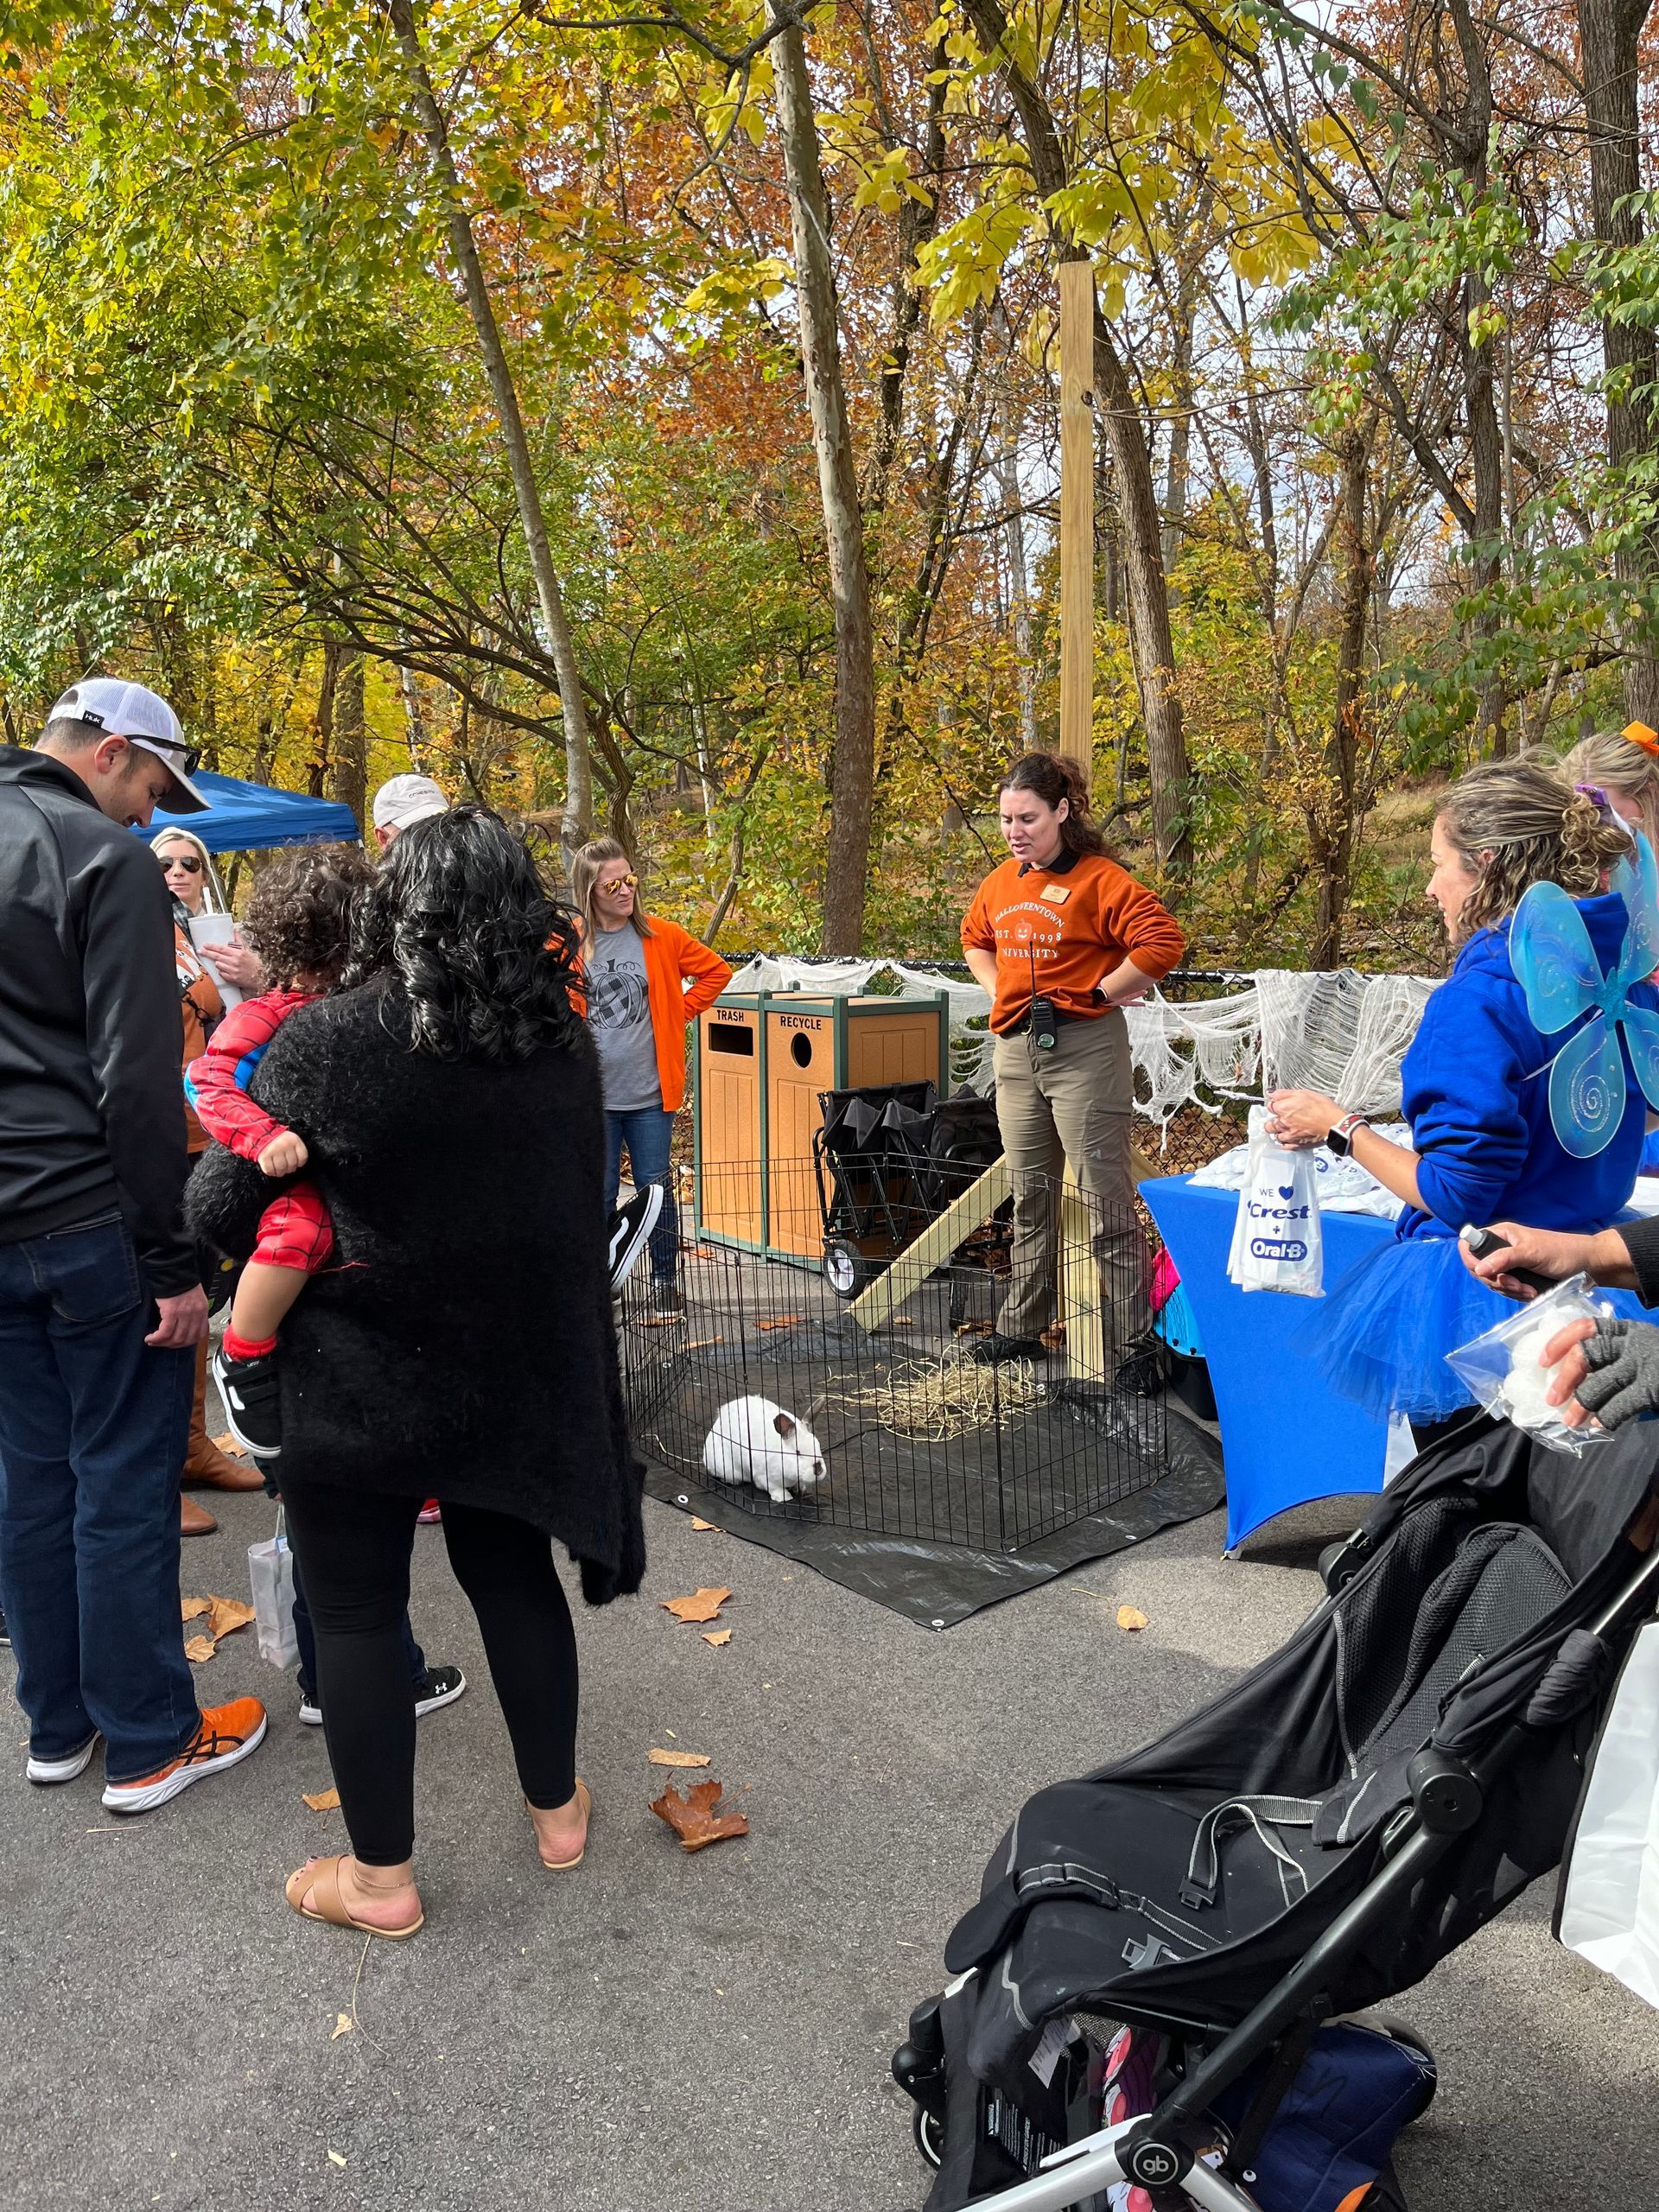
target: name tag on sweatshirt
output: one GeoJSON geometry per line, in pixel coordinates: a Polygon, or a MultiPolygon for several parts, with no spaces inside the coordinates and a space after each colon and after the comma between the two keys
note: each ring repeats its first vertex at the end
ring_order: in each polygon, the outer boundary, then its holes
{"type": "Polygon", "coordinates": [[[1062,906],[1067,901],[1071,894],[1070,887],[1063,884],[1051,883],[1044,887],[1040,894],[1041,899],[1057,906],[1062,906]]]}

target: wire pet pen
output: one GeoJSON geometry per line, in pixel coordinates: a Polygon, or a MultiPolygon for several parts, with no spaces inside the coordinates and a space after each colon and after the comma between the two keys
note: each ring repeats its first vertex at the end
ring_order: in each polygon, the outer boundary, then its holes
{"type": "Polygon", "coordinates": [[[1043,1185],[1059,1224],[1049,1261],[1053,1319],[1040,1358],[981,1364],[972,1351],[991,1331],[1009,1280],[1007,1173],[995,1168],[934,1191],[935,1218],[906,1223],[907,1243],[891,1261],[872,1260],[850,1299],[819,1268],[729,1247],[686,1229],[678,1262],[683,1313],[668,1316],[638,1276],[625,1292],[621,1336],[625,1383],[638,1447],[722,1510],[760,1520],[783,1517],[880,1535],[1014,1553],[1154,1483],[1169,1469],[1164,1403],[1119,1383],[1128,1345],[1116,1340],[1100,1290],[1097,1249],[1136,1229],[1129,1209],[1119,1218],[1077,1190],[1043,1185]]]}

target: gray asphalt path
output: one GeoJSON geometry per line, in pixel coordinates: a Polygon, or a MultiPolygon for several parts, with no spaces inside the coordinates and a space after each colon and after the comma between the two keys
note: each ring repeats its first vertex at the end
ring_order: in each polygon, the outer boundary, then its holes
{"type": "MultiPolygon", "coordinates": [[[[1293,1541],[1224,1563],[1219,1517],[1203,1521],[934,1636],[779,1558],[652,1504],[645,1594],[578,1620],[585,1679],[582,1764],[598,1804],[588,1862],[570,1876],[537,1866],[472,1621],[447,1570],[440,1531],[418,1534],[415,1617],[432,1659],[461,1661],[474,1685],[458,1706],[421,1724],[418,1815],[427,1929],[408,1946],[374,1945],[299,1921],[282,1902],[282,1879],[311,1851],[344,1848],[340,1820],[301,1802],[329,1782],[321,1732],[297,1726],[291,1683],[262,1665],[247,1630],[199,1672],[204,1700],[253,1690],[272,1704],[269,1741],[244,1768],[119,1828],[99,1808],[96,1774],[56,1791],[25,1786],[16,1712],[0,1798],[0,2202],[48,2212],[352,2207],[354,2212],[486,2212],[524,2205],[573,2212],[914,2212],[925,2184],[886,2062],[912,2001],[938,1986],[940,1947],[1009,1815],[1030,1789],[1127,1749],[1180,1717],[1279,1641],[1314,1601],[1313,1542],[1345,1524],[1341,1510],[1309,1509],[1293,1541]],[[688,1858],[646,1808],[664,1777],[645,1757],[652,1745],[709,1753],[753,1834],[688,1858]],[[709,1583],[730,1586],[730,1644],[714,1649],[658,1602],[709,1583]],[[1138,1636],[1114,1625],[1122,1599],[1151,1618],[1138,1636]]],[[[1402,2003],[1440,2053],[1443,2093],[1402,2160],[1416,2212],[1636,2212],[1659,2201],[1659,2017],[1548,1942],[1547,1897],[1535,1893],[1402,2003]]],[[[187,1591],[245,1595],[245,1545],[270,1530],[271,1510],[259,1497],[221,1500],[222,1535],[185,1547],[187,1591]]]]}

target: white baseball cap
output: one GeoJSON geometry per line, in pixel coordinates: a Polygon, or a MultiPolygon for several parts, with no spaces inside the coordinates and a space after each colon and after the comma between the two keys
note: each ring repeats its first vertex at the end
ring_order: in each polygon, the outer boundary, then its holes
{"type": "Polygon", "coordinates": [[[449,810],[449,802],[435,779],[419,773],[403,773],[391,779],[378,789],[372,803],[372,817],[373,828],[402,830],[416,823],[449,810]]]}
{"type": "Polygon", "coordinates": [[[175,787],[163,810],[181,815],[210,810],[210,804],[188,779],[199,763],[199,750],[187,743],[179,720],[167,702],[145,686],[116,678],[95,677],[83,679],[60,697],[48,719],[78,721],[120,737],[154,753],[169,771],[175,787]]]}

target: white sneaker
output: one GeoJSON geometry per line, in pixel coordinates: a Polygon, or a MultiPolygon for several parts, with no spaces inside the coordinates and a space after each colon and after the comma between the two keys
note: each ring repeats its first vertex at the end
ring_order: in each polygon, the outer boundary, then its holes
{"type": "Polygon", "coordinates": [[[96,1729],[79,1750],[61,1758],[42,1759],[31,1755],[26,1764],[26,1777],[32,1784],[46,1786],[66,1783],[79,1777],[90,1764],[101,1737],[96,1729]]]}

